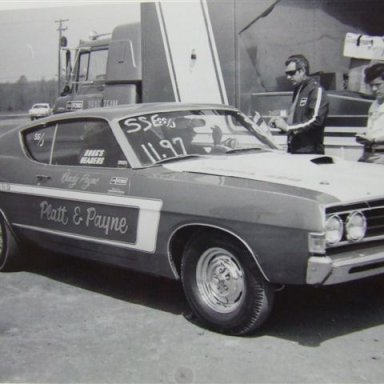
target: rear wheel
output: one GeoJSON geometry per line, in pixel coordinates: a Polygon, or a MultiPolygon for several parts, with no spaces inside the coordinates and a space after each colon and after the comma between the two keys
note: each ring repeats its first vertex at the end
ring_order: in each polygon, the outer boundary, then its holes
{"type": "Polygon", "coordinates": [[[12,271],[17,270],[21,267],[22,262],[19,250],[16,242],[13,235],[10,230],[5,220],[0,213],[0,271],[12,271]]]}
{"type": "Polygon", "coordinates": [[[195,316],[207,327],[219,332],[235,335],[242,335],[252,332],[261,326],[268,317],[273,303],[274,291],[272,286],[264,279],[248,251],[235,240],[225,235],[207,232],[194,236],[187,245],[182,262],[182,282],[187,299],[195,316]]]}

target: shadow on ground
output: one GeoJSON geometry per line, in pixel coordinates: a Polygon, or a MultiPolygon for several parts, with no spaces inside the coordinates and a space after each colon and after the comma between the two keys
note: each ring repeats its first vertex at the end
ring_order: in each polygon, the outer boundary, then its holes
{"type": "Polygon", "coordinates": [[[282,291],[277,293],[274,308],[268,322],[263,330],[264,334],[297,342],[302,345],[315,347],[328,340],[341,336],[384,324],[384,275],[377,277],[333,286],[316,288],[310,287],[289,287],[282,291]]]}
{"type": "Polygon", "coordinates": [[[121,300],[150,307],[155,309],[177,314],[182,314],[189,310],[184,298],[180,282],[144,274],[104,264],[68,256],[56,255],[49,255],[43,252],[35,252],[32,257],[28,265],[28,271],[34,273],[39,274],[54,280],[112,297],[121,300]]]}
{"type": "MultiPolygon", "coordinates": [[[[373,278],[334,286],[316,288],[310,287],[287,287],[283,290],[276,293],[274,306],[270,317],[264,325],[253,337],[268,336],[290,340],[306,346],[315,347],[328,340],[358,331],[384,324],[384,275],[373,278]]],[[[191,314],[183,294],[182,287],[180,282],[134,272],[116,267],[70,257],[57,255],[53,257],[41,252],[33,256],[28,271],[45,276],[51,279],[122,300],[179,315],[183,315],[189,321],[198,325],[191,314]]]]}

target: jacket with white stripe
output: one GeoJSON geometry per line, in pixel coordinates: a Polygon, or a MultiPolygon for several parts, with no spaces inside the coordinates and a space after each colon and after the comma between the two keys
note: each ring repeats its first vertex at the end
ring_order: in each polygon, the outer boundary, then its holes
{"type": "Polygon", "coordinates": [[[325,122],[328,114],[329,106],[328,98],[326,93],[316,80],[312,78],[308,78],[303,82],[301,87],[297,87],[294,91],[293,96],[293,101],[299,91],[298,99],[293,114],[292,124],[289,126],[288,139],[288,151],[292,153],[315,153],[324,154],[324,132],[325,122]]]}

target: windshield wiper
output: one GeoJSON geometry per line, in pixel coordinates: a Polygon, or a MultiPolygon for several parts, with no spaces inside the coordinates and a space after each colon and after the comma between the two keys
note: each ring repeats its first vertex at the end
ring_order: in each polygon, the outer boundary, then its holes
{"type": "Polygon", "coordinates": [[[225,152],[225,154],[232,153],[241,152],[256,151],[265,150],[265,148],[263,147],[249,147],[247,148],[238,148],[230,149],[225,152]]]}
{"type": "Polygon", "coordinates": [[[182,155],[174,157],[162,159],[158,161],[151,165],[157,165],[166,163],[170,162],[174,162],[182,160],[190,159],[194,158],[198,158],[202,157],[202,155],[194,154],[189,154],[185,155],[182,155]]]}

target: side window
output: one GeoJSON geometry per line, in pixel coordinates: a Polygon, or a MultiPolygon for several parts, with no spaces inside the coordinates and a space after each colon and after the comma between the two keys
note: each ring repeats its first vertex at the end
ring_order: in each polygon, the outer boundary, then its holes
{"type": "Polygon", "coordinates": [[[31,157],[35,160],[44,163],[49,164],[51,159],[52,148],[52,144],[55,132],[55,125],[46,127],[27,132],[24,137],[24,141],[28,151],[31,157]]]}
{"type": "Polygon", "coordinates": [[[98,50],[92,52],[90,58],[89,68],[87,80],[96,81],[105,80],[108,54],[108,50],[98,50]]]}
{"type": "Polygon", "coordinates": [[[78,120],[59,123],[53,149],[52,164],[63,165],[110,167],[127,166],[127,162],[107,122],[95,119],[96,120],[78,120]]]}
{"type": "Polygon", "coordinates": [[[78,79],[77,79],[79,82],[87,80],[88,67],[89,63],[89,53],[87,52],[85,53],[81,53],[80,55],[79,62],[78,75],[78,79]]]}
{"type": "Polygon", "coordinates": [[[80,54],[78,63],[76,83],[76,89],[77,89],[81,86],[82,82],[86,81],[87,79],[88,68],[89,62],[89,52],[84,52],[80,54]]]}

